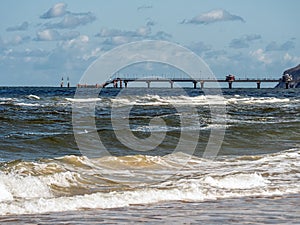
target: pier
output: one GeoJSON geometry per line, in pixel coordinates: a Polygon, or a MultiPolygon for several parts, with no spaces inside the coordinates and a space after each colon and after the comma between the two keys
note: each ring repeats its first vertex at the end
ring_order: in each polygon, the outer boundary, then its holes
{"type": "MultiPolygon", "coordinates": [[[[195,89],[197,88],[197,84],[200,84],[201,89],[205,88],[205,83],[228,83],[228,88],[231,89],[234,87],[234,83],[255,83],[257,89],[260,89],[262,83],[278,83],[284,80],[281,79],[270,79],[266,78],[262,79],[249,79],[251,78],[237,79],[233,75],[229,75],[224,79],[200,79],[202,78],[197,79],[185,78],[170,78],[172,79],[164,78],[159,78],[155,77],[149,78],[139,78],[141,79],[133,78],[124,78],[118,77],[101,84],[89,85],[91,84],[78,84],[77,87],[80,88],[104,88],[113,83],[113,88],[123,88],[123,87],[127,88],[129,83],[132,82],[146,83],[149,89],[153,83],[170,83],[170,88],[174,88],[174,83],[192,83],[191,87],[195,89]]],[[[290,85],[291,80],[286,80],[285,85],[286,89],[288,89],[290,85]]]]}
{"type": "MultiPolygon", "coordinates": [[[[225,79],[201,78],[186,78],[182,77],[178,78],[161,77],[152,75],[151,77],[141,77],[143,78],[125,76],[123,77],[118,74],[109,80],[104,83],[92,85],[88,84],[78,84],[77,87],[80,88],[104,88],[111,84],[112,84],[114,88],[123,88],[123,87],[127,88],[129,83],[133,82],[146,83],[149,89],[153,83],[170,83],[170,88],[174,88],[174,83],[191,83],[192,85],[191,87],[195,89],[197,88],[197,84],[200,84],[201,89],[205,88],[205,83],[227,83],[229,89],[232,89],[234,83],[255,83],[257,89],[260,89],[262,83],[279,83],[284,84],[286,89],[293,87],[293,83],[300,81],[297,79],[293,79],[292,75],[286,74],[282,75],[282,77],[278,79],[270,78],[261,78],[263,79],[257,78],[258,79],[250,78],[238,78],[234,75],[230,74],[225,77],[225,79]]],[[[68,81],[69,83],[69,78],[68,81]]]]}

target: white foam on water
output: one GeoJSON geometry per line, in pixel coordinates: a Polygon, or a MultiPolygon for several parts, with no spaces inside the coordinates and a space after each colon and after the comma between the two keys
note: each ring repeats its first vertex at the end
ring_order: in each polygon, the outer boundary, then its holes
{"type": "Polygon", "coordinates": [[[273,103],[285,103],[290,102],[290,99],[286,98],[267,97],[242,97],[244,98],[236,97],[237,96],[227,99],[227,103],[230,104],[256,104],[273,103]]]}
{"type": "Polygon", "coordinates": [[[13,198],[12,194],[8,191],[6,186],[2,183],[0,183],[0,202],[4,201],[8,201],[9,199],[9,201],[13,200],[13,198]]]}
{"type": "Polygon", "coordinates": [[[2,97],[4,98],[0,98],[0,105],[11,104],[12,104],[16,101],[18,100],[15,98],[10,98],[2,97]]]}
{"type": "Polygon", "coordinates": [[[161,105],[210,105],[208,104],[215,105],[223,105],[226,103],[222,96],[214,95],[210,95],[204,96],[206,95],[196,96],[192,97],[183,95],[179,96],[167,96],[151,95],[148,95],[144,96],[137,96],[134,98],[131,97],[129,98],[121,96],[110,100],[116,105],[154,105],[152,106],[161,105]]]}
{"type": "Polygon", "coordinates": [[[233,176],[219,180],[207,178],[203,180],[193,179],[180,181],[175,188],[162,189],[156,188],[143,188],[131,191],[125,191],[99,192],[91,194],[80,195],[68,197],[46,197],[23,199],[16,201],[12,201],[8,198],[4,201],[0,202],[0,214],[27,214],[53,212],[58,212],[74,210],[101,208],[105,209],[119,207],[124,207],[136,204],[147,204],[165,201],[197,201],[210,200],[220,198],[249,196],[262,194],[266,195],[279,194],[283,194],[278,190],[270,191],[266,191],[261,187],[265,187],[268,183],[267,180],[258,175],[243,175],[233,176]],[[212,186],[219,186],[219,189],[213,188],[204,188],[207,183],[212,186]],[[249,192],[233,191],[236,189],[247,189],[249,192]],[[235,185],[229,183],[232,178],[235,182],[235,185]],[[230,191],[226,192],[222,189],[225,188],[230,189],[230,191]]]}
{"type": "Polygon", "coordinates": [[[256,173],[252,174],[239,174],[222,177],[214,177],[208,176],[204,181],[210,185],[216,187],[230,189],[249,189],[257,187],[262,187],[267,185],[267,184],[271,182],[267,180],[260,175],[256,173]]]}
{"type": "Polygon", "coordinates": [[[31,103],[17,102],[19,103],[14,103],[14,105],[19,106],[26,106],[30,107],[41,106],[40,104],[36,103],[31,103]]]}
{"type": "MultiPolygon", "coordinates": [[[[49,188],[46,183],[42,182],[38,177],[30,176],[23,176],[11,174],[8,175],[4,174],[0,174],[0,187],[1,191],[3,190],[3,196],[5,196],[6,197],[0,197],[1,201],[12,200],[16,198],[23,198],[28,199],[46,197],[51,197],[52,195],[49,188]]],[[[2,196],[2,192],[1,192],[1,196],[2,196]]]]}
{"type": "Polygon", "coordinates": [[[40,178],[40,180],[48,186],[55,185],[59,187],[70,187],[73,185],[78,186],[78,178],[80,178],[80,176],[79,174],[74,172],[67,171],[65,172],[56,173],[50,176],[45,176],[40,178]]]}
{"type": "MultiPolygon", "coordinates": [[[[0,215],[12,214],[57,212],[86,209],[123,207],[136,204],[147,204],[165,201],[198,201],[250,196],[269,196],[300,193],[300,149],[292,149],[287,151],[272,154],[255,156],[242,156],[212,160],[193,157],[187,167],[172,178],[157,184],[148,186],[134,186],[130,189],[108,189],[104,192],[98,190],[94,193],[86,192],[86,194],[66,196],[59,196],[54,194],[51,186],[63,188],[81,187],[86,184],[92,190],[91,184],[94,184],[94,179],[105,171],[105,167],[101,168],[101,158],[97,163],[97,170],[90,169],[91,164],[89,159],[73,156],[59,158],[60,165],[53,160],[48,163],[34,163],[34,170],[38,171],[36,176],[26,175],[28,171],[33,171],[32,167],[28,167],[27,170],[18,170],[11,168],[20,175],[0,173],[0,215]],[[58,171],[53,173],[41,173],[53,164],[58,171]],[[82,171],[89,177],[82,177],[78,171],[82,171]],[[61,163],[67,163],[67,167],[62,167],[61,163]],[[65,170],[69,168],[76,172],[65,170]],[[82,185],[81,180],[87,181],[82,185]],[[90,168],[84,169],[86,164],[90,168]]],[[[123,180],[130,183],[130,178],[136,175],[134,168],[135,162],[135,158],[143,164],[144,160],[156,162],[164,161],[156,166],[172,161],[174,167],[186,155],[178,153],[166,157],[152,156],[130,156],[121,158],[117,157],[107,158],[109,164],[124,160],[123,167],[118,171],[117,167],[109,172],[122,176],[123,180]],[[131,163],[128,168],[124,167],[126,162],[131,163]]],[[[156,175],[167,172],[164,165],[161,170],[147,172],[147,167],[140,168],[137,172],[145,172],[145,179],[151,180],[156,175]]]]}
{"type": "Polygon", "coordinates": [[[40,97],[39,96],[30,94],[31,95],[25,96],[29,99],[40,100],[40,97]]]}
{"type": "Polygon", "coordinates": [[[103,100],[100,98],[81,98],[83,99],[75,98],[64,98],[68,101],[72,102],[76,102],[91,103],[101,101],[103,100]]]}
{"type": "Polygon", "coordinates": [[[0,97],[0,101],[14,101],[18,99],[15,98],[1,97],[0,97]]]}

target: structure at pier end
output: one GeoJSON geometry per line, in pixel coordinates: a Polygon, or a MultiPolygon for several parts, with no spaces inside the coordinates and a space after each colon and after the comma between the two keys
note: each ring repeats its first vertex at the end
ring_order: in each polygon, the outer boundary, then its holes
{"type": "Polygon", "coordinates": [[[284,71],[282,77],[280,81],[277,85],[276,88],[286,88],[288,85],[288,88],[300,88],[300,63],[298,66],[288,69],[284,71]]]}

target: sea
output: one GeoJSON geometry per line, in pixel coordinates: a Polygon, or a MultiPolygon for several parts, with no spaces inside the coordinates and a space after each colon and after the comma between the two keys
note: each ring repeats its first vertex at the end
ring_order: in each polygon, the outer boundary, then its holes
{"type": "Polygon", "coordinates": [[[300,89],[244,89],[238,88],[217,90],[213,89],[169,88],[107,88],[103,89],[91,88],[21,87],[0,87],[0,224],[193,224],[300,224],[300,89]]]}

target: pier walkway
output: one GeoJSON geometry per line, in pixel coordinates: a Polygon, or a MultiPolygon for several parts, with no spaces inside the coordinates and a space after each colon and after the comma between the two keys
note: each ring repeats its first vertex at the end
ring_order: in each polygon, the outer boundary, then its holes
{"type": "MultiPolygon", "coordinates": [[[[164,78],[158,78],[154,77],[150,78],[139,78],[141,79],[135,78],[115,78],[106,82],[102,84],[97,84],[93,85],[87,84],[78,84],[77,87],[80,88],[104,88],[111,84],[113,84],[114,89],[115,88],[123,88],[123,87],[127,88],[129,83],[132,82],[142,82],[146,83],[148,88],[150,88],[152,83],[168,83],[170,84],[170,88],[174,88],[174,83],[191,83],[193,88],[197,88],[197,84],[199,83],[200,84],[200,88],[204,88],[205,87],[205,83],[211,83],[215,82],[224,83],[228,83],[228,87],[230,90],[233,86],[233,83],[256,83],[256,88],[259,89],[261,88],[261,83],[265,82],[266,83],[278,83],[282,81],[282,79],[270,79],[266,78],[262,79],[253,79],[247,78],[241,79],[237,79],[230,77],[226,76],[226,78],[224,79],[206,79],[198,78],[200,79],[182,78],[170,78],[172,79],[164,78]]],[[[289,83],[292,81],[286,81],[286,88],[289,88],[289,83]]]]}

